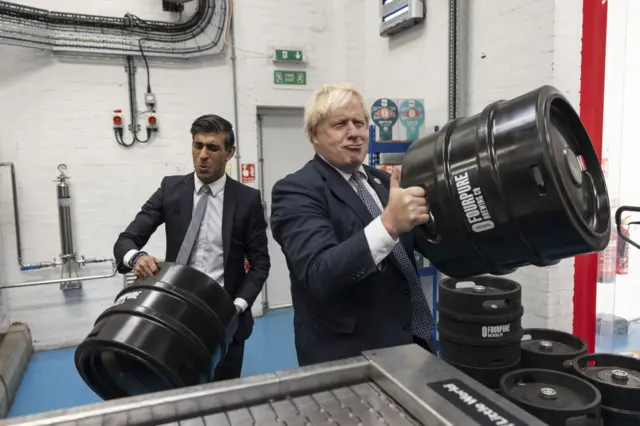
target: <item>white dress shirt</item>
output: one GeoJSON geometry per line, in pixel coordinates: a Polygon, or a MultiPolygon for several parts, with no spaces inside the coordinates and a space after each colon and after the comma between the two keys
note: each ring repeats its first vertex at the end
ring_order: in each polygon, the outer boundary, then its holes
{"type": "MultiPolygon", "coordinates": [[[[224,259],[222,235],[222,225],[224,198],[224,189],[226,181],[226,174],[219,179],[209,184],[210,193],[204,215],[188,265],[204,273],[224,287],[224,259]]],[[[204,184],[194,173],[193,209],[196,207],[201,196],[206,195],[199,193],[204,184]]],[[[248,303],[243,298],[236,298],[233,303],[240,307],[243,311],[248,307],[248,303]]],[[[133,249],[123,257],[123,262],[127,263],[138,251],[133,249]]]]}
{"type": "MultiPolygon", "coordinates": [[[[375,265],[379,266],[382,261],[392,252],[395,245],[399,240],[399,238],[392,238],[384,226],[379,215],[365,227],[364,231],[367,242],[375,265]]],[[[373,198],[382,212],[384,208],[375,190],[371,186],[366,179],[367,174],[363,166],[361,165],[356,173],[362,173],[365,178],[362,183],[373,198]]],[[[357,194],[356,183],[350,180],[352,174],[347,173],[333,166],[321,156],[320,157],[335,169],[346,180],[357,194]]]]}

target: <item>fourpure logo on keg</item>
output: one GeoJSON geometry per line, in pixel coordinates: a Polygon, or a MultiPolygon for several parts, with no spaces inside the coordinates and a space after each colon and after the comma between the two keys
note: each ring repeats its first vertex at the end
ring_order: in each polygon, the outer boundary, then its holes
{"type": "Polygon", "coordinates": [[[501,324],[503,325],[487,326],[482,326],[482,338],[499,338],[503,337],[505,333],[510,333],[510,324],[501,324]]]}
{"type": "Polygon", "coordinates": [[[134,291],[125,294],[119,298],[114,302],[113,306],[117,306],[122,304],[128,300],[135,300],[139,297],[142,292],[140,291],[134,291]]]}
{"type": "Polygon", "coordinates": [[[472,186],[469,178],[468,171],[454,176],[458,196],[466,218],[473,231],[477,233],[493,229],[495,225],[487,208],[481,188],[472,186]]]}

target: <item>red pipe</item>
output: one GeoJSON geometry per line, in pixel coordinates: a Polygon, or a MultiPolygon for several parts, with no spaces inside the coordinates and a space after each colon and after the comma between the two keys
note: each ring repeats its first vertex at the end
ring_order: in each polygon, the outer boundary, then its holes
{"type": "MultiPolygon", "coordinates": [[[[583,0],[581,82],[580,115],[598,156],[602,159],[603,109],[604,100],[605,66],[607,22],[607,0],[583,0]]],[[[574,300],[573,333],[587,342],[590,352],[595,351],[596,311],[596,301],[598,266],[598,254],[593,254],[575,257],[574,276],[574,300]]]]}

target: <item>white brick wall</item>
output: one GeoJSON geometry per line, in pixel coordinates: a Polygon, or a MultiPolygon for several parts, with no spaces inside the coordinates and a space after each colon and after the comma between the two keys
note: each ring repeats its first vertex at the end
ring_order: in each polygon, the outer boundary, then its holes
{"type": "MultiPolygon", "coordinates": [[[[0,45],[0,115],[5,123],[0,128],[0,161],[16,162],[25,260],[31,262],[52,259],[59,251],[54,179],[57,163],[67,163],[71,178],[76,249],[86,256],[110,256],[114,240],[166,174],[190,171],[189,125],[199,114],[216,112],[233,120],[231,68],[228,56],[194,60],[177,67],[151,61],[151,83],[158,100],[159,135],[152,144],[125,150],[116,145],[111,129],[111,110],[121,108],[127,111],[127,86],[123,63],[116,60],[85,62],[56,59],[46,52],[0,45]]],[[[367,98],[413,96],[426,98],[428,126],[445,124],[447,117],[447,2],[427,0],[427,25],[390,40],[378,37],[377,3],[363,0],[312,1],[308,0],[235,0],[238,65],[239,143],[241,162],[257,161],[256,106],[302,106],[311,90],[327,82],[350,81],[365,90],[367,98]],[[273,47],[302,48],[308,55],[308,88],[274,89],[270,54],[273,47]]],[[[577,99],[579,80],[581,2],[577,0],[512,1],[476,0],[470,3],[469,98],[464,108],[472,114],[496,99],[514,96],[545,83],[555,84],[577,99]]],[[[26,288],[4,291],[12,319],[28,322],[38,349],[78,343],[86,335],[98,314],[110,304],[123,281],[119,278],[85,283],[81,294],[62,293],[57,286],[26,288]]],[[[551,269],[526,268],[513,275],[524,285],[528,324],[570,326],[573,261],[551,269]]],[[[1,258],[0,283],[55,278],[54,271],[20,272],[17,266],[8,174],[0,176],[0,218],[1,258]]],[[[157,0],[93,2],[67,1],[55,3],[58,10],[122,16],[126,11],[149,19],[170,19],[157,0]]],[[[164,251],[163,231],[161,227],[147,247],[161,256],[164,251]]],[[[142,92],[147,82],[142,62],[138,62],[138,93],[142,92]]],[[[27,4],[46,8],[52,5],[44,0],[29,0],[27,4]]],[[[86,268],[85,274],[101,273],[106,266],[86,268]]]]}

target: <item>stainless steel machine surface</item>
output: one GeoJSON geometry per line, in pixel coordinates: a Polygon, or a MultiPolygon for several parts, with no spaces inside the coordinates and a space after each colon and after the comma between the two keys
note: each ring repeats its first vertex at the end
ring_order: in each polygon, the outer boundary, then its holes
{"type": "Polygon", "coordinates": [[[544,423],[416,345],[408,345],[366,352],[354,358],[281,372],[151,394],[5,420],[0,425],[63,425],[67,426],[96,425],[179,425],[183,426],[234,425],[364,425],[482,426],[487,425],[522,426],[544,426],[544,423]]]}

